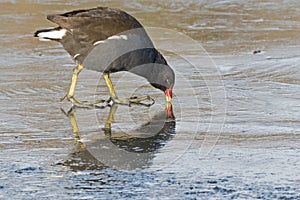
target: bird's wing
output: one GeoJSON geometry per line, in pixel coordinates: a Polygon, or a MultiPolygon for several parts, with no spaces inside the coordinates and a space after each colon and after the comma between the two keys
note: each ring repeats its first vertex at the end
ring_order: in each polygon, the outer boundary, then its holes
{"type": "Polygon", "coordinates": [[[77,61],[81,63],[91,50],[96,42],[103,41],[113,36],[128,30],[139,28],[142,28],[142,25],[133,17],[125,12],[118,9],[102,7],[85,10],[79,10],[56,15],[48,15],[47,19],[55,23],[60,27],[67,30],[66,34],[60,41],[69,54],[77,61]]]}
{"type": "Polygon", "coordinates": [[[56,15],[48,15],[47,19],[57,24],[62,28],[66,29],[69,31],[84,34],[94,43],[96,41],[107,39],[107,38],[122,32],[132,29],[138,28],[142,28],[142,26],[135,18],[123,11],[118,9],[103,7],[92,8],[94,9],[84,10],[79,10],[56,15]]]}

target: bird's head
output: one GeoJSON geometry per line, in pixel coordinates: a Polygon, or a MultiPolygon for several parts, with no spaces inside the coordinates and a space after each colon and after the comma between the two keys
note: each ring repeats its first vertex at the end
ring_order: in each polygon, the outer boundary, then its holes
{"type": "Polygon", "coordinates": [[[172,88],[169,88],[164,91],[167,103],[168,101],[169,103],[172,99],[172,88]]]}
{"type": "Polygon", "coordinates": [[[163,91],[165,95],[167,103],[168,101],[169,103],[172,99],[172,92],[175,81],[175,75],[173,70],[167,65],[161,65],[160,68],[160,70],[153,79],[154,80],[150,81],[151,85],[163,91]]]}
{"type": "MultiPolygon", "coordinates": [[[[175,74],[171,67],[167,64],[165,60],[162,60],[165,62],[157,63],[152,63],[140,65],[130,69],[130,72],[146,78],[150,84],[154,87],[163,91],[166,97],[166,101],[169,102],[172,100],[172,93],[173,87],[175,83],[175,74]]],[[[160,55],[162,59],[163,59],[161,55],[160,55]]]]}

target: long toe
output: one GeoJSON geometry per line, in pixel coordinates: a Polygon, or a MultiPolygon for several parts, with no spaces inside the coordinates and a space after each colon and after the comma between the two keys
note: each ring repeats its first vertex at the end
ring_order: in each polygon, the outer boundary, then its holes
{"type": "Polygon", "coordinates": [[[137,105],[148,106],[152,106],[155,102],[155,100],[149,96],[147,94],[146,96],[136,97],[138,96],[131,97],[128,99],[112,99],[114,103],[118,104],[127,105],[129,106],[134,104],[137,105]]]}
{"type": "Polygon", "coordinates": [[[92,102],[84,101],[77,100],[76,98],[72,97],[68,97],[67,99],[75,105],[77,106],[90,107],[104,107],[108,106],[109,102],[106,100],[96,100],[92,102]],[[105,104],[100,106],[99,105],[99,104],[105,104]]]}

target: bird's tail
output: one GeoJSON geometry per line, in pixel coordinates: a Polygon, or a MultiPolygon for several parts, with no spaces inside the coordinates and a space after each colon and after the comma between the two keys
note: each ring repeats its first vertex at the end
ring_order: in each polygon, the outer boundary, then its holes
{"type": "Polygon", "coordinates": [[[38,37],[40,39],[38,40],[46,41],[53,40],[58,41],[63,38],[66,34],[67,30],[60,27],[58,27],[56,28],[42,29],[37,31],[34,33],[34,37],[38,37]]]}

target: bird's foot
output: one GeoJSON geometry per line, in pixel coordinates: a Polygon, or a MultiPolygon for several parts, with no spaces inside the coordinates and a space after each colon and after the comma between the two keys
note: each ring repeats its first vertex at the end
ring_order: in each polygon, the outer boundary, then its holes
{"type": "Polygon", "coordinates": [[[110,99],[112,102],[117,104],[126,105],[130,106],[134,104],[136,105],[140,105],[149,107],[153,105],[155,102],[155,100],[148,95],[143,96],[139,97],[135,96],[128,98],[130,99],[126,99],[110,98],[110,99]],[[144,102],[147,101],[149,102],[144,102]]]}
{"type": "Polygon", "coordinates": [[[82,101],[78,100],[72,96],[70,96],[67,94],[63,96],[60,100],[60,101],[64,101],[66,99],[74,104],[74,105],[88,107],[104,107],[108,106],[108,105],[110,101],[111,100],[96,100],[92,102],[82,101]],[[100,104],[100,103],[105,104],[101,106],[97,105],[100,104]]]}
{"type": "Polygon", "coordinates": [[[77,106],[92,107],[98,107],[102,108],[103,107],[110,106],[115,103],[115,104],[128,105],[128,106],[135,105],[140,105],[149,107],[153,105],[155,102],[155,100],[148,95],[143,96],[139,97],[135,96],[131,97],[128,99],[110,98],[107,100],[96,100],[92,102],[82,101],[78,100],[74,97],[67,94],[60,99],[60,101],[62,101],[67,100],[71,102],[75,105],[77,106]],[[99,104],[104,104],[101,106],[99,106],[99,104]]]}

